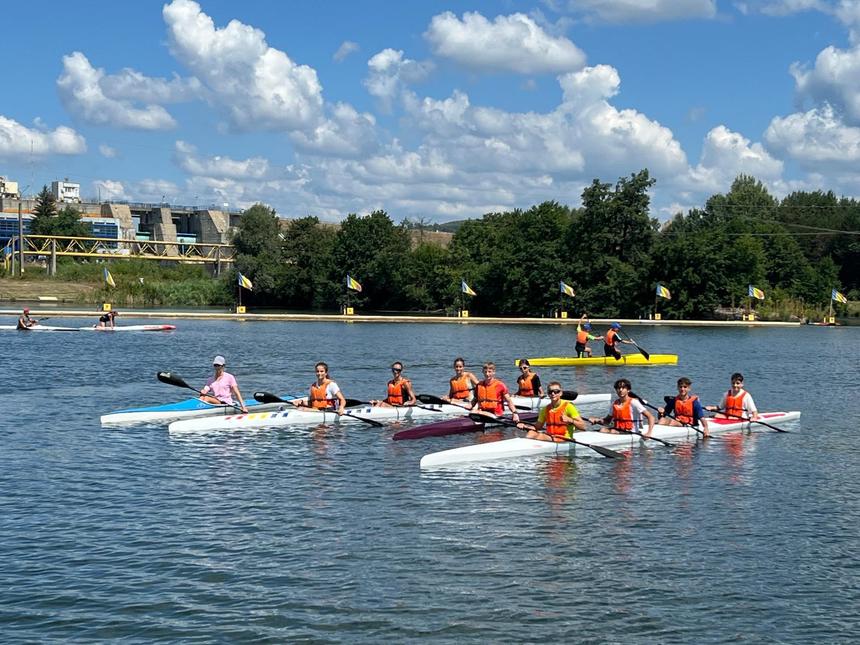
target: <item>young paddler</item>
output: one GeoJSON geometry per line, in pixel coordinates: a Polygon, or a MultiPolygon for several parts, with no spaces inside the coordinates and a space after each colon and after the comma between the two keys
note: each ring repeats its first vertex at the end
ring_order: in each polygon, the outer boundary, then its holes
{"type": "Polygon", "coordinates": [[[30,329],[35,326],[39,324],[39,321],[35,319],[30,317],[30,308],[24,308],[22,314],[19,318],[16,326],[18,330],[25,330],[30,329]]]}
{"type": "Polygon", "coordinates": [[[677,426],[702,424],[703,436],[707,437],[709,433],[708,424],[704,409],[698,397],[691,392],[691,380],[686,377],[680,377],[677,382],[678,395],[671,397],[665,397],[666,407],[657,408],[660,416],[658,421],[659,425],[677,426]]]}
{"type": "Polygon", "coordinates": [[[504,414],[504,406],[506,403],[512,414],[513,421],[519,422],[518,413],[506,385],[495,377],[496,367],[494,363],[488,362],[483,365],[484,380],[476,383],[474,403],[471,409],[498,416],[504,414]]]}
{"type": "Polygon", "coordinates": [[[471,407],[475,385],[479,382],[476,376],[472,373],[465,370],[465,362],[462,357],[458,357],[454,360],[453,367],[456,373],[449,381],[449,392],[448,396],[443,398],[449,402],[462,405],[466,407],[471,407]]]}
{"type": "Polygon", "coordinates": [[[327,364],[323,362],[318,362],[315,366],[316,381],[311,385],[308,400],[300,402],[308,407],[319,410],[334,409],[339,416],[344,414],[346,406],[346,401],[344,396],[337,383],[329,378],[329,368],[327,364]]]}
{"type": "Polygon", "coordinates": [[[415,405],[417,400],[410,380],[403,376],[403,365],[400,361],[396,361],[391,366],[393,377],[387,384],[387,395],[385,399],[376,401],[376,400],[370,402],[376,406],[390,407],[407,405],[415,405]]]}
{"type": "Polygon", "coordinates": [[[612,403],[609,414],[601,418],[589,418],[590,422],[595,425],[599,424],[603,426],[599,431],[618,434],[618,430],[640,432],[643,424],[642,418],[644,417],[648,425],[647,431],[643,433],[647,438],[651,436],[655,422],[654,417],[639,400],[630,396],[631,384],[629,380],[623,378],[617,380],[614,385],[618,398],[612,403]]]}
{"type": "Polygon", "coordinates": [[[759,416],[757,409],[752,397],[744,388],[744,376],[740,373],[734,373],[731,377],[731,387],[723,396],[719,406],[706,406],[706,410],[718,412],[716,418],[747,418],[753,420],[757,420],[759,416]]]}
{"type": "Polygon", "coordinates": [[[208,379],[201,391],[200,400],[212,404],[225,404],[238,406],[244,414],[248,412],[245,405],[235,377],[225,370],[225,358],[219,355],[214,357],[213,364],[214,375],[208,379]]]}
{"type": "MultiPolygon", "coordinates": [[[[585,421],[580,415],[573,403],[562,399],[562,385],[557,381],[553,381],[548,384],[547,390],[551,403],[541,409],[537,420],[525,437],[545,441],[562,442],[566,439],[570,439],[576,430],[585,430],[587,426],[585,421]]],[[[520,423],[517,427],[529,427],[528,425],[520,423]]]]}
{"type": "Polygon", "coordinates": [[[577,326],[577,332],[575,348],[577,358],[592,357],[592,351],[587,342],[597,340],[603,340],[604,336],[595,336],[591,333],[592,327],[585,313],[583,313],[577,326]]]}
{"type": "Polygon", "coordinates": [[[604,337],[604,356],[607,357],[611,356],[620,361],[622,355],[618,348],[618,344],[632,344],[632,341],[623,339],[618,335],[621,328],[621,324],[617,322],[612,322],[604,337]]]}
{"type": "Polygon", "coordinates": [[[539,376],[531,370],[530,363],[525,357],[519,360],[518,365],[521,372],[517,379],[518,389],[516,395],[526,397],[543,397],[544,393],[539,376]]]}

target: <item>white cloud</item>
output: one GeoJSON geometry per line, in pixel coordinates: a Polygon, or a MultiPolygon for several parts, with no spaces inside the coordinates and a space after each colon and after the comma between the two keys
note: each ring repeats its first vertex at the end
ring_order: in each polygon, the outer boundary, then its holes
{"type": "Polygon", "coordinates": [[[106,158],[114,158],[118,155],[116,149],[108,145],[104,144],[99,144],[99,150],[100,154],[106,158]]]}
{"type": "Polygon", "coordinates": [[[485,70],[508,71],[524,74],[568,72],[581,68],[585,62],[585,54],[567,38],[551,36],[529,16],[518,13],[507,16],[498,16],[491,22],[479,13],[465,13],[461,21],[451,11],[434,16],[428,29],[424,35],[437,56],[450,59],[465,67],[485,70]]]}
{"type": "Polygon", "coordinates": [[[739,173],[751,175],[764,182],[776,182],[780,180],[783,170],[783,162],[771,156],[760,143],[752,143],[740,134],[731,131],[722,124],[712,129],[706,136],[699,164],[695,168],[691,168],[688,177],[681,179],[680,184],[687,182],[689,188],[703,195],[725,190],[739,173]]]}
{"type": "Polygon", "coordinates": [[[85,153],[87,148],[85,138],[69,127],[61,126],[53,130],[30,129],[12,119],[0,115],[0,157],[18,157],[31,154],[38,155],[64,154],[68,155],[85,153]]]}
{"type": "Polygon", "coordinates": [[[108,179],[98,180],[93,182],[93,192],[101,197],[100,199],[106,201],[129,201],[130,199],[123,182],[108,179]]]}
{"type": "Polygon", "coordinates": [[[125,68],[115,75],[106,75],[101,78],[99,84],[107,97],[119,100],[130,100],[148,103],[158,104],[184,102],[200,98],[203,94],[203,89],[199,81],[193,77],[185,79],[175,76],[170,80],[159,78],[148,77],[137,71],[129,68],[125,68]]]}
{"type": "Polygon", "coordinates": [[[376,119],[370,113],[360,113],[351,105],[344,103],[338,103],[333,106],[328,106],[327,111],[331,115],[312,129],[296,130],[290,133],[290,139],[299,150],[329,156],[334,155],[350,158],[374,153],[378,146],[378,136],[376,128],[376,119]]]}
{"type": "Polygon", "coordinates": [[[232,19],[225,28],[216,28],[212,19],[201,11],[199,4],[191,0],[175,0],[163,8],[163,16],[167,26],[171,51],[209,90],[215,103],[226,110],[234,127],[243,130],[294,130],[317,126],[322,119],[323,103],[321,86],[313,68],[295,63],[283,52],[269,46],[262,31],[232,19]]]}
{"type": "Polygon", "coordinates": [[[847,50],[840,50],[830,45],[818,54],[813,68],[809,69],[796,63],[791,66],[791,72],[795,79],[797,96],[802,100],[809,100],[816,104],[828,103],[844,114],[847,121],[852,124],[860,123],[860,45],[847,50]]]}
{"type": "Polygon", "coordinates": [[[433,70],[433,64],[429,62],[420,62],[409,59],[405,59],[402,51],[388,48],[376,54],[368,61],[369,75],[364,81],[365,86],[370,94],[381,100],[384,109],[390,110],[392,102],[399,93],[404,85],[422,81],[433,70]]]}
{"type": "Polygon", "coordinates": [[[333,56],[333,60],[337,62],[341,62],[351,54],[360,50],[360,48],[358,44],[352,41],[346,40],[340,46],[333,56]]]}
{"type": "Polygon", "coordinates": [[[153,202],[158,203],[165,201],[168,203],[178,203],[182,201],[183,192],[178,185],[171,181],[162,179],[152,178],[147,178],[133,183],[128,190],[134,195],[134,199],[146,202],[153,202]]]}
{"type": "Polygon", "coordinates": [[[142,108],[135,108],[131,102],[108,97],[101,86],[106,74],[103,70],[94,68],[84,54],[79,51],[63,57],[64,70],[57,82],[60,98],[69,111],[85,122],[96,125],[107,125],[116,127],[149,130],[163,130],[175,127],[176,123],[167,111],[159,105],[149,104],[142,108]]]}
{"type": "Polygon", "coordinates": [[[821,0],[770,0],[768,1],[743,5],[746,12],[758,11],[763,14],[773,16],[785,16],[806,11],[829,11],[828,3],[821,0]]]}
{"type": "Polygon", "coordinates": [[[269,161],[261,157],[254,157],[242,160],[236,160],[224,156],[202,157],[198,156],[195,146],[180,140],[175,143],[175,158],[178,164],[183,170],[191,175],[215,178],[246,179],[259,179],[266,176],[269,172],[269,161]]]}
{"type": "Polygon", "coordinates": [[[854,169],[860,158],[860,128],[845,125],[829,105],[811,110],[804,113],[796,113],[783,118],[775,116],[765,134],[765,139],[770,147],[785,154],[809,167],[819,168],[822,163],[833,166],[844,166],[846,170],[854,169]]]}
{"type": "Polygon", "coordinates": [[[676,20],[704,18],[709,19],[716,15],[716,0],[570,0],[567,5],[570,11],[585,15],[588,20],[612,23],[649,23],[676,20]]]}

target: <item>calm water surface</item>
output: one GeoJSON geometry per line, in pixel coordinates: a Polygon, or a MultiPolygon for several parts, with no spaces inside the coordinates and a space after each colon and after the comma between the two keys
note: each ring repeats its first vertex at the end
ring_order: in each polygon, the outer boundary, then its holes
{"type": "MultiPolygon", "coordinates": [[[[574,342],[572,328],[532,326],[181,322],[173,334],[2,334],[6,378],[0,481],[0,632],[3,642],[183,641],[188,642],[546,642],[857,642],[860,638],[860,466],[857,451],[859,328],[725,329],[640,329],[634,335],[649,352],[679,353],[680,366],[657,368],[542,368],[539,373],[583,392],[608,392],[616,377],[629,377],[638,393],[655,400],[673,392],[676,378],[688,374],[705,402],[716,403],[732,371],[741,370],[761,410],[802,410],[792,434],[761,432],[679,448],[643,449],[624,462],[595,458],[547,457],[428,472],[418,470],[421,455],[493,437],[464,436],[394,443],[389,429],[280,429],[253,433],[171,437],[163,427],[100,429],[98,416],[113,409],[178,400],[188,392],[156,382],[155,371],[168,369],[201,386],[214,354],[224,354],[245,395],[259,389],[285,393],[306,390],[316,360],[327,360],[347,397],[382,397],[390,361],[403,360],[418,392],[443,393],[453,357],[463,355],[476,371],[483,360],[496,360],[502,380],[513,383],[515,357],[569,354],[574,342]]],[[[603,406],[581,408],[598,415],[603,406]]]]}

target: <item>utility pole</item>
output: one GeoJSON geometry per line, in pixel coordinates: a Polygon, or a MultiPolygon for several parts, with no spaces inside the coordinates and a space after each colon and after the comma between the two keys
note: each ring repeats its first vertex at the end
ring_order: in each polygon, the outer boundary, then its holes
{"type": "Polygon", "coordinates": [[[22,201],[23,196],[19,192],[18,215],[18,236],[19,258],[19,277],[23,277],[24,269],[24,251],[23,247],[24,243],[23,236],[23,224],[22,201]]]}

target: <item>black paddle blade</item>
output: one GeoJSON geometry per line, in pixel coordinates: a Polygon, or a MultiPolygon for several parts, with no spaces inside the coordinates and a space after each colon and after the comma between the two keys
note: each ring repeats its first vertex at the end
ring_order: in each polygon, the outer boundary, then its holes
{"type": "Polygon", "coordinates": [[[578,392],[570,390],[564,390],[562,393],[562,399],[573,402],[578,396],[578,392]]]}
{"type": "Polygon", "coordinates": [[[447,402],[439,397],[434,395],[426,394],[419,394],[415,397],[422,403],[427,404],[446,404],[447,402]]]}
{"type": "Polygon", "coordinates": [[[191,389],[195,389],[190,386],[180,377],[169,372],[162,372],[157,372],[157,379],[162,382],[171,385],[191,389]]]}
{"type": "Polygon", "coordinates": [[[624,454],[603,447],[591,444],[587,444],[580,442],[576,442],[575,439],[573,442],[581,444],[579,445],[584,445],[588,447],[602,455],[608,458],[625,458],[624,454]]]}
{"type": "Polygon", "coordinates": [[[282,402],[286,403],[287,401],[271,393],[262,391],[258,391],[253,394],[254,399],[261,403],[278,403],[282,402]]]}
{"type": "Polygon", "coordinates": [[[346,398],[345,400],[347,408],[348,407],[362,406],[371,405],[370,402],[350,398],[346,398]]]}

